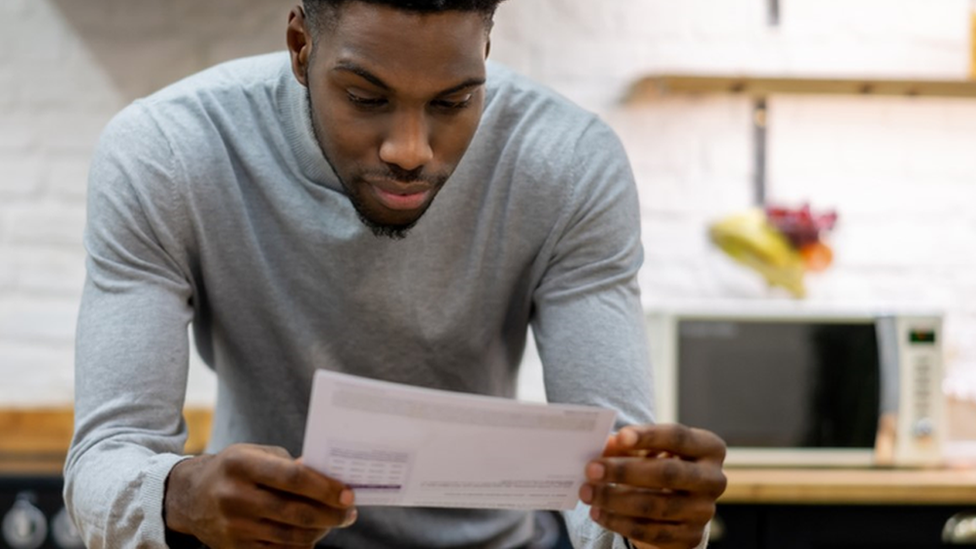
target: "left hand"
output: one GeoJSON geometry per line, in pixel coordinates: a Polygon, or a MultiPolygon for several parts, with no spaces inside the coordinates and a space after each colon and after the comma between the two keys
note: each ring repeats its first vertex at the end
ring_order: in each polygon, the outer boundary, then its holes
{"type": "Polygon", "coordinates": [[[705,526],[715,513],[715,503],[726,487],[726,478],[721,469],[727,451],[724,441],[709,431],[673,424],[669,425],[634,425],[625,427],[609,439],[602,458],[591,461],[586,468],[587,481],[579,491],[580,499],[591,506],[591,518],[600,525],[629,539],[635,547],[646,549],[691,549],[697,547],[703,538],[705,526]]]}

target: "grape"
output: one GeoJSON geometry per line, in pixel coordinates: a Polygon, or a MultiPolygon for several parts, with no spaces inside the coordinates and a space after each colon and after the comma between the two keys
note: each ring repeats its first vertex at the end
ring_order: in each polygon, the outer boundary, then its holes
{"type": "Polygon", "coordinates": [[[837,213],[833,211],[819,214],[814,214],[806,203],[796,210],[785,207],[772,205],[766,207],[766,215],[769,222],[786,237],[795,248],[799,249],[820,242],[822,233],[833,229],[837,220],[837,213]]]}

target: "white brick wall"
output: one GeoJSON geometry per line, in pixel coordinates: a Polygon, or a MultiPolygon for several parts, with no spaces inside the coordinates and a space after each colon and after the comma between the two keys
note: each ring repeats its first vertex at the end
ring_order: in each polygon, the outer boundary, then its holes
{"type": "MultiPolygon", "coordinates": [[[[766,288],[754,275],[732,263],[706,242],[707,223],[752,203],[751,101],[729,95],[675,96],[623,103],[628,86],[645,74],[660,72],[963,78],[969,68],[968,0],[782,0],[781,25],[769,26],[765,0],[509,0],[499,9],[491,56],[546,83],[605,117],[618,131],[631,156],[639,184],[647,261],[641,277],[647,305],[678,298],[783,299],[783,293],[766,288]]],[[[128,101],[217,61],[281,48],[288,3],[269,0],[168,0],[6,0],[0,3],[0,372],[1,378],[0,403],[38,405],[71,401],[73,326],[83,275],[80,240],[88,159],[100,127],[128,101]]],[[[930,304],[946,307],[950,389],[976,395],[976,279],[976,223],[969,209],[976,201],[976,100],[777,96],[769,102],[769,197],[786,202],[811,201],[815,207],[838,209],[842,221],[832,238],[837,262],[827,273],[809,277],[810,302],[930,304]]],[[[190,402],[210,402],[213,379],[196,364],[191,375],[190,402]]],[[[537,380],[526,394],[539,397],[537,380]]]]}
{"type": "MultiPolygon", "coordinates": [[[[196,2],[192,0],[160,2],[153,0],[5,0],[0,3],[0,380],[0,406],[63,404],[72,401],[74,325],[84,273],[84,253],[81,243],[89,159],[98,135],[111,116],[131,100],[214,63],[231,58],[279,49],[284,44],[284,24],[290,4],[265,0],[196,2]],[[38,39],[38,29],[44,29],[43,39],[38,39]]],[[[196,361],[191,369],[189,403],[202,404],[212,402],[213,377],[196,361]]]]}

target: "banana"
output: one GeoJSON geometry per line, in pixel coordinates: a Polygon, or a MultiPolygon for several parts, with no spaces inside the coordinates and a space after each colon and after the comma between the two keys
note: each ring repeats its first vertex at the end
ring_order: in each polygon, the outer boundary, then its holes
{"type": "Polygon", "coordinates": [[[709,237],[714,244],[733,259],[760,273],[769,285],[783,287],[797,298],[802,298],[807,294],[803,280],[805,265],[803,257],[789,242],[785,236],[768,222],[765,212],[760,209],[751,209],[744,212],[731,215],[712,224],[709,228],[709,237]]]}

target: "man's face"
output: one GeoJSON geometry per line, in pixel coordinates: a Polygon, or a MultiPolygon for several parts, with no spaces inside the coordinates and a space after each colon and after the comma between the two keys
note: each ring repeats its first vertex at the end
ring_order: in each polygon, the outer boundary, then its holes
{"type": "Polygon", "coordinates": [[[483,108],[487,36],[484,18],[479,13],[453,11],[434,14],[418,14],[361,2],[351,2],[343,7],[335,29],[308,29],[299,11],[293,9],[288,36],[296,77],[307,87],[313,127],[321,149],[339,178],[363,221],[378,235],[401,237],[421,217],[460,161],[477,128],[483,108]],[[302,45],[295,29],[300,25],[307,40],[302,45]]]}

